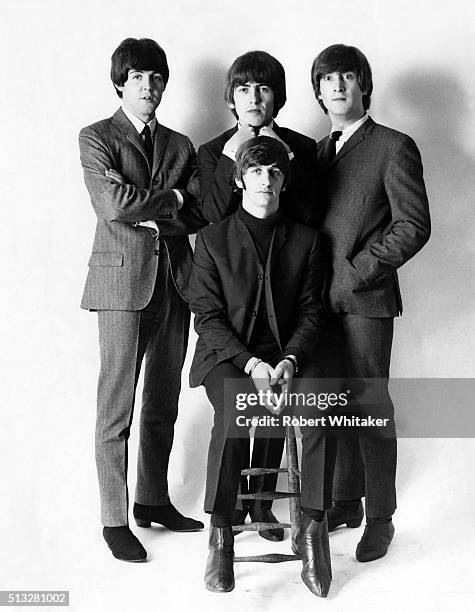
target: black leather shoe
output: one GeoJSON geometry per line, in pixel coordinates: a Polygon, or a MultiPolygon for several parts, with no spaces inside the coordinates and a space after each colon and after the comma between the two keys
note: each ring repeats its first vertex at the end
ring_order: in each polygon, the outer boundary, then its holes
{"type": "Polygon", "coordinates": [[[369,519],[362,537],[356,548],[356,559],[361,562],[369,562],[385,556],[394,534],[395,529],[391,519],[369,519]]]}
{"type": "Polygon", "coordinates": [[[222,528],[210,526],[209,543],[209,554],[207,562],[204,581],[207,589],[214,592],[228,592],[233,590],[235,585],[233,568],[234,554],[233,546],[234,539],[231,527],[222,528]]]}
{"type": "Polygon", "coordinates": [[[114,557],[120,560],[131,562],[144,562],[147,556],[146,551],[140,542],[127,526],[121,526],[119,527],[103,527],[103,536],[114,557]]]}
{"type": "MultiPolygon", "coordinates": [[[[279,522],[271,510],[259,508],[251,508],[250,513],[251,520],[254,522],[277,523],[279,522]]],[[[279,542],[284,539],[284,529],[279,527],[274,529],[268,529],[257,532],[262,537],[270,541],[279,542]]]]}
{"type": "Polygon", "coordinates": [[[133,509],[133,513],[137,526],[146,528],[150,527],[152,523],[160,524],[172,531],[179,532],[190,532],[202,530],[205,525],[201,522],[184,516],[171,504],[159,506],[148,506],[135,503],[133,509]]]}
{"type": "MultiPolygon", "coordinates": [[[[247,517],[248,511],[243,509],[234,509],[232,518],[232,522],[233,526],[236,525],[244,525],[246,517],[247,517]]],[[[237,531],[233,530],[234,536],[236,536],[242,533],[242,531],[237,531]]]]}
{"type": "Polygon", "coordinates": [[[301,557],[303,566],[301,577],[305,584],[312,593],[320,597],[326,597],[329,591],[332,578],[330,550],[329,546],[327,522],[325,520],[321,522],[317,522],[304,515],[302,519],[301,530],[297,539],[299,553],[301,557]]]}
{"type": "Polygon", "coordinates": [[[346,523],[347,527],[351,528],[355,528],[361,525],[364,514],[362,502],[360,500],[356,502],[334,501],[331,509],[327,511],[328,529],[329,532],[334,531],[337,527],[346,523]]]}

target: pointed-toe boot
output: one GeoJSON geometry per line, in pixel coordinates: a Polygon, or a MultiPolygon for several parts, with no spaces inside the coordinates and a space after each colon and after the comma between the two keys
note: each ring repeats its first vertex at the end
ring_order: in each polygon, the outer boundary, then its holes
{"type": "Polygon", "coordinates": [[[301,574],[302,580],[312,593],[320,597],[326,597],[329,591],[332,578],[330,552],[328,534],[328,528],[326,518],[321,523],[310,519],[304,515],[302,521],[301,531],[298,536],[298,549],[302,560],[303,568],[301,574]]]}
{"type": "Polygon", "coordinates": [[[234,556],[234,552],[233,548],[234,540],[233,532],[231,527],[226,527],[222,528],[210,526],[209,545],[209,554],[207,562],[204,581],[207,589],[214,592],[228,592],[233,590],[235,585],[233,568],[234,556]]]}

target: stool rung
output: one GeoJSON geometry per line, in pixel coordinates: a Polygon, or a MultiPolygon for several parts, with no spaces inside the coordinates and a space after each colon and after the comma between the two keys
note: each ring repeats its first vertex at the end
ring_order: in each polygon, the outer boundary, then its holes
{"type": "Polygon", "coordinates": [[[247,469],[241,470],[241,475],[250,476],[254,476],[266,474],[279,473],[286,473],[288,468],[249,468],[247,469]]]}
{"type": "Polygon", "coordinates": [[[300,497],[300,493],[282,492],[274,491],[276,492],[265,492],[253,493],[239,494],[237,499],[243,499],[266,500],[271,500],[287,498],[300,497]]]}
{"type": "Polygon", "coordinates": [[[289,561],[300,560],[302,557],[295,555],[291,555],[276,553],[272,553],[270,554],[259,555],[253,556],[247,556],[235,557],[234,560],[236,562],[256,562],[277,563],[289,561]]]}
{"type": "Polygon", "coordinates": [[[279,528],[291,528],[291,523],[278,523],[256,522],[246,524],[242,525],[237,525],[232,527],[233,531],[260,531],[279,528]]]}

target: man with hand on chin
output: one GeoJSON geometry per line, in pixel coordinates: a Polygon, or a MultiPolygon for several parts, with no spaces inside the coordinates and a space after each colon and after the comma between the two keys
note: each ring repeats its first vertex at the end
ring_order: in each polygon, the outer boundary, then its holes
{"type": "Polygon", "coordinates": [[[313,139],[287,128],[278,126],[275,119],[286,101],[285,71],[281,63],[266,51],[250,51],[238,57],[227,71],[224,98],[237,121],[235,126],[198,148],[198,159],[202,205],[205,218],[211,222],[218,222],[239,208],[240,198],[233,179],[234,164],[236,152],[240,145],[258,135],[273,137],[280,141],[288,153],[292,174],[292,183],[281,197],[282,210],[291,218],[301,222],[308,222],[316,205],[315,169],[316,165],[316,144],[313,139]]]}
{"type": "MultiPolygon", "coordinates": [[[[281,196],[281,210],[291,219],[305,223],[311,221],[316,203],[315,175],[316,171],[316,144],[313,139],[286,128],[279,127],[274,120],[286,101],[285,70],[278,60],[264,51],[250,51],[237,58],[228,70],[225,87],[225,100],[238,122],[234,127],[198,148],[198,162],[203,216],[212,223],[218,222],[237,210],[241,199],[234,180],[234,173],[236,152],[241,145],[257,136],[266,136],[278,140],[284,147],[289,159],[293,179],[281,196]]],[[[283,438],[266,439],[255,437],[251,466],[276,468],[280,466],[284,442],[283,438]]],[[[235,524],[242,524],[249,512],[253,521],[278,522],[271,511],[272,501],[248,501],[244,509],[235,511],[235,524]]],[[[275,474],[264,476],[253,476],[241,479],[242,492],[275,491],[277,478],[275,474]]],[[[283,540],[283,529],[260,530],[259,535],[271,541],[283,540]]],[[[249,467],[247,461],[243,468],[249,467]]]]}
{"type": "Polygon", "coordinates": [[[144,356],[146,361],[140,425],[140,436],[134,514],[137,525],[148,528],[154,521],[174,531],[195,531],[203,528],[203,523],[184,516],[172,505],[168,494],[167,471],[177,413],[182,369],[186,351],[189,326],[189,311],[185,299],[192,257],[188,236],[204,225],[196,195],[196,169],[194,148],[188,138],[158,123],[155,116],[169,77],[166,54],[154,40],[127,38],[112,54],[111,79],[122,106],[113,116],[81,130],[79,138],[81,158],[86,185],[98,220],[81,307],[98,312],[101,361],[97,400],[96,441],[96,460],[99,482],[104,539],[117,559],[135,562],[146,560],[146,551],[128,526],[127,447],[133,413],[136,385],[144,356]]]}
{"type": "MultiPolygon", "coordinates": [[[[318,143],[320,202],[315,224],[327,239],[331,278],[327,299],[328,321],[318,355],[327,376],[337,377],[380,379],[384,382],[379,415],[389,417],[393,424],[394,409],[387,387],[389,372],[394,318],[403,312],[396,270],[417,253],[428,240],[430,233],[430,217],[420,154],[416,145],[409,136],[375,123],[367,114],[373,87],[371,67],[360,49],[336,43],[322,51],[313,62],[311,76],[316,99],[331,121],[331,134],[318,143]]],[[[334,504],[328,515],[329,531],[345,524],[350,527],[360,526],[363,516],[361,497],[365,496],[366,528],[356,550],[356,559],[364,563],[385,556],[394,533],[392,517],[396,507],[395,475],[396,471],[396,439],[394,430],[383,437],[355,437],[339,439],[333,491],[334,504]]]]}

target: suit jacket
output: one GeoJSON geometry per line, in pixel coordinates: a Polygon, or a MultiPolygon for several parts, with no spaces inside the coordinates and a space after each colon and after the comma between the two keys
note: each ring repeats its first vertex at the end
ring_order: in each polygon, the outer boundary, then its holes
{"type": "Polygon", "coordinates": [[[327,305],[333,312],[345,312],[370,317],[391,317],[403,312],[396,270],[418,252],[430,237],[430,218],[421,160],[417,146],[409,136],[378,124],[369,118],[348,140],[333,160],[329,161],[328,155],[329,137],[318,142],[319,189],[319,207],[314,223],[323,232],[327,258],[331,263],[327,305]]]}
{"type": "Polygon", "coordinates": [[[266,266],[261,265],[251,236],[244,223],[236,213],[219,223],[205,228],[197,236],[190,285],[190,307],[195,316],[195,328],[199,336],[190,373],[190,386],[199,386],[214,366],[247,350],[256,318],[262,290],[266,290],[266,303],[270,326],[284,354],[291,348],[294,354],[312,356],[321,326],[321,297],[323,270],[318,233],[312,228],[284,219],[276,226],[266,266]]]}
{"type": "MultiPolygon", "coordinates": [[[[234,166],[234,161],[222,153],[225,144],[238,129],[236,125],[209,142],[200,146],[198,150],[198,163],[203,214],[208,221],[215,223],[237,210],[242,198],[236,187],[233,176],[234,166]]],[[[291,219],[305,223],[311,222],[312,212],[316,206],[316,186],[317,148],[314,140],[304,135],[286,128],[282,128],[274,123],[273,130],[290,148],[294,155],[290,165],[292,174],[290,186],[280,196],[281,207],[284,213],[291,219]]]]}
{"type": "Polygon", "coordinates": [[[148,228],[134,225],[140,221],[155,219],[170,262],[174,283],[180,294],[185,298],[192,259],[191,249],[187,236],[205,224],[201,216],[198,195],[196,157],[192,144],[187,137],[159,124],[155,130],[153,168],[150,168],[139,134],[120,108],[112,117],[96,123],[81,130],[79,137],[80,152],[85,181],[97,219],[97,225],[81,307],[86,309],[137,310],[144,308],[151,298],[157,273],[159,247],[153,232],[148,228]],[[115,169],[125,178],[126,185],[117,184],[104,175],[106,169],[115,169]],[[178,211],[176,194],[171,189],[179,189],[184,197],[184,206],[178,211]]]}

